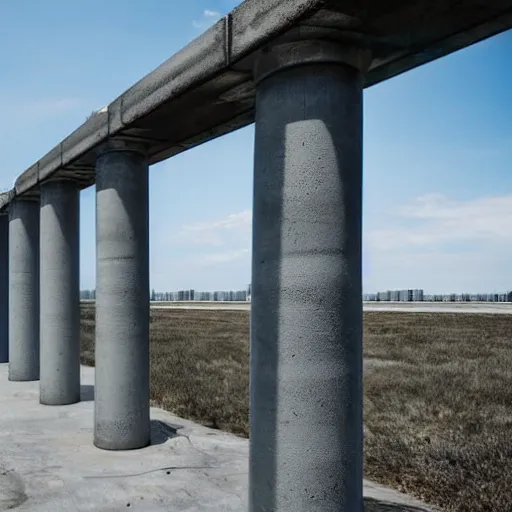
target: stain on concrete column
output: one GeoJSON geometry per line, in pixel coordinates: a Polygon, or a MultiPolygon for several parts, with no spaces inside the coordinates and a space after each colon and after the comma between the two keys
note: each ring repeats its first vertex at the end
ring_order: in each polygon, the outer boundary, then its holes
{"type": "Polygon", "coordinates": [[[9,219],[7,213],[0,213],[0,363],[5,363],[9,361],[8,318],[8,289],[9,285],[8,270],[8,255],[9,233],[9,219]]]}
{"type": "Polygon", "coordinates": [[[80,398],[80,312],[79,289],[79,190],[76,183],[69,181],[51,181],[41,186],[40,218],[40,403],[47,405],[64,405],[78,402],[80,398]]]}
{"type": "Polygon", "coordinates": [[[249,499],[251,512],[317,512],[362,511],[363,445],[362,408],[362,308],[361,279],[362,173],[362,74],[358,67],[365,55],[334,42],[300,41],[276,46],[261,55],[254,69],[257,84],[254,175],[250,395],[250,474],[249,499]]]}
{"type": "Polygon", "coordinates": [[[39,379],[39,226],[39,200],[16,198],[9,206],[9,381],[33,381],[39,379]]]}
{"type": "Polygon", "coordinates": [[[112,450],[136,449],[148,445],[150,441],[149,398],[149,246],[148,223],[148,161],[143,151],[135,146],[111,145],[97,158],[96,171],[96,224],[97,254],[95,384],[95,417],[94,444],[100,448],[112,450]]]}

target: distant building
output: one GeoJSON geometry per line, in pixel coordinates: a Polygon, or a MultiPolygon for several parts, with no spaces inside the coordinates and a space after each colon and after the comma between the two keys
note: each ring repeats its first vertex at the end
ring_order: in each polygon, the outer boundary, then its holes
{"type": "Polygon", "coordinates": [[[412,301],[417,302],[422,302],[424,297],[423,290],[421,289],[414,289],[412,295],[412,301]]]}
{"type": "MultiPolygon", "coordinates": [[[[364,293],[361,298],[365,301],[374,301],[383,302],[387,301],[398,302],[469,302],[473,301],[488,302],[512,302],[512,291],[501,293],[481,293],[471,294],[467,293],[433,294],[425,294],[423,289],[401,289],[399,290],[387,290],[382,292],[370,293],[364,293]]],[[[241,290],[200,291],[193,289],[181,290],[170,292],[156,292],[153,288],[150,292],[150,301],[236,301],[241,302],[246,301],[251,302],[252,296],[252,285],[248,284],[246,288],[241,290]]],[[[95,290],[80,290],[80,300],[96,300],[96,295],[95,290]]]]}

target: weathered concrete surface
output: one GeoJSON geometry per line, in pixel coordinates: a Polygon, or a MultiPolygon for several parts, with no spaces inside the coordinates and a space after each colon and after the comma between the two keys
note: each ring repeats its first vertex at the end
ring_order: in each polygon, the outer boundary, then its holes
{"type": "Polygon", "coordinates": [[[148,213],[148,166],[146,156],[136,151],[107,151],[98,158],[96,194],[96,275],[96,381],[97,391],[95,417],[95,446],[113,450],[140,448],[148,444],[150,435],[149,412],[149,236],[148,213]]]}
{"type": "Polygon", "coordinates": [[[53,181],[43,184],[41,192],[40,217],[40,402],[49,405],[64,405],[80,401],[80,315],[79,290],[79,191],[75,183],[70,181],[53,181]]]}
{"type": "MultiPolygon", "coordinates": [[[[151,512],[175,511],[184,512],[247,512],[248,441],[238,437],[203,427],[156,408],[152,408],[151,446],[140,450],[114,452],[101,450],[93,446],[93,396],[94,368],[82,367],[82,402],[70,405],[49,407],[39,404],[38,382],[7,382],[7,364],[0,364],[0,511],[15,509],[20,512],[113,512],[129,510],[151,512]]],[[[423,512],[431,510],[419,502],[393,490],[365,481],[365,512],[423,512]]]]}
{"type": "Polygon", "coordinates": [[[37,201],[17,199],[10,205],[9,213],[9,379],[17,381],[39,380],[40,345],[39,340],[39,319],[40,315],[39,276],[40,207],[37,201]]]}
{"type": "Polygon", "coordinates": [[[363,82],[367,87],[512,27],[512,0],[477,1],[473,0],[446,0],[433,2],[429,0],[398,0],[384,3],[378,0],[246,0],[205,32],[90,118],[21,175],[15,183],[16,194],[38,194],[37,184],[48,177],[64,175],[77,179],[84,188],[94,183],[95,148],[109,137],[139,140],[148,145],[149,164],[155,163],[194,146],[254,122],[255,91],[252,77],[252,67],[255,57],[267,43],[282,39],[316,37],[343,39],[371,48],[372,62],[363,82]]]}
{"type": "Polygon", "coordinates": [[[11,189],[11,190],[5,192],[1,192],[0,195],[0,211],[5,212],[7,212],[7,208],[9,204],[13,199],[15,196],[15,189],[11,189]]]}
{"type": "Polygon", "coordinates": [[[301,42],[273,47],[257,62],[255,75],[257,80],[253,204],[250,408],[251,419],[250,494],[250,511],[337,512],[341,510],[359,512],[362,506],[363,436],[361,257],[362,209],[362,72],[345,62],[349,52],[343,44],[319,42],[301,42]]]}

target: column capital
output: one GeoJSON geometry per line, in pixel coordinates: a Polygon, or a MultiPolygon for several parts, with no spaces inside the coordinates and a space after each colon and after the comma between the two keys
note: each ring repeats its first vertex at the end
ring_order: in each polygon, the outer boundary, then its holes
{"type": "Polygon", "coordinates": [[[343,64],[357,69],[364,74],[371,63],[371,50],[354,42],[347,42],[331,40],[312,39],[279,43],[264,49],[256,60],[253,71],[254,78],[257,83],[277,72],[289,68],[311,64],[326,64],[330,63],[343,64]]]}
{"type": "Polygon", "coordinates": [[[12,201],[8,204],[11,205],[17,202],[36,202],[36,203],[40,201],[39,195],[17,195],[11,200],[12,201]]]}
{"type": "Polygon", "coordinates": [[[49,184],[62,183],[71,183],[79,185],[80,179],[74,176],[62,175],[55,175],[57,176],[53,176],[49,177],[40,183],[40,188],[44,188],[45,186],[49,184]]]}
{"type": "Polygon", "coordinates": [[[97,158],[107,153],[114,152],[122,152],[127,151],[139,153],[147,157],[147,147],[143,143],[137,142],[121,139],[111,139],[99,145],[96,149],[96,156],[97,158]]]}

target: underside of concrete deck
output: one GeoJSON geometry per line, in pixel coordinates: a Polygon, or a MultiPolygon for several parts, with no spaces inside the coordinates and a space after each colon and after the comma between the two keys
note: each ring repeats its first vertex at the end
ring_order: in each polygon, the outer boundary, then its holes
{"type": "Polygon", "coordinates": [[[255,60],[269,45],[278,42],[315,38],[339,40],[368,49],[371,54],[371,62],[364,77],[364,86],[368,87],[508,29],[512,26],[512,0],[396,0],[385,2],[373,0],[246,0],[205,32],[94,115],[19,176],[12,191],[0,196],[0,210],[6,207],[16,195],[39,195],[39,185],[50,178],[70,178],[78,181],[81,187],[88,187],[95,182],[95,164],[98,146],[107,140],[142,143],[146,147],[151,165],[190,148],[254,122],[255,92],[253,69],[255,60]]]}
{"type": "MultiPolygon", "coordinates": [[[[93,427],[94,368],[82,367],[82,402],[67,406],[44,406],[39,404],[39,382],[12,382],[7,380],[7,364],[0,364],[0,511],[11,510],[38,512],[107,511],[111,512],[128,510],[153,512],[162,511],[247,511],[248,451],[247,440],[216,430],[206,428],[156,408],[151,409],[152,428],[150,447],[138,450],[112,452],[95,448],[92,443],[93,427]]],[[[423,512],[431,510],[421,503],[393,490],[365,481],[365,512],[423,512]]]]}

